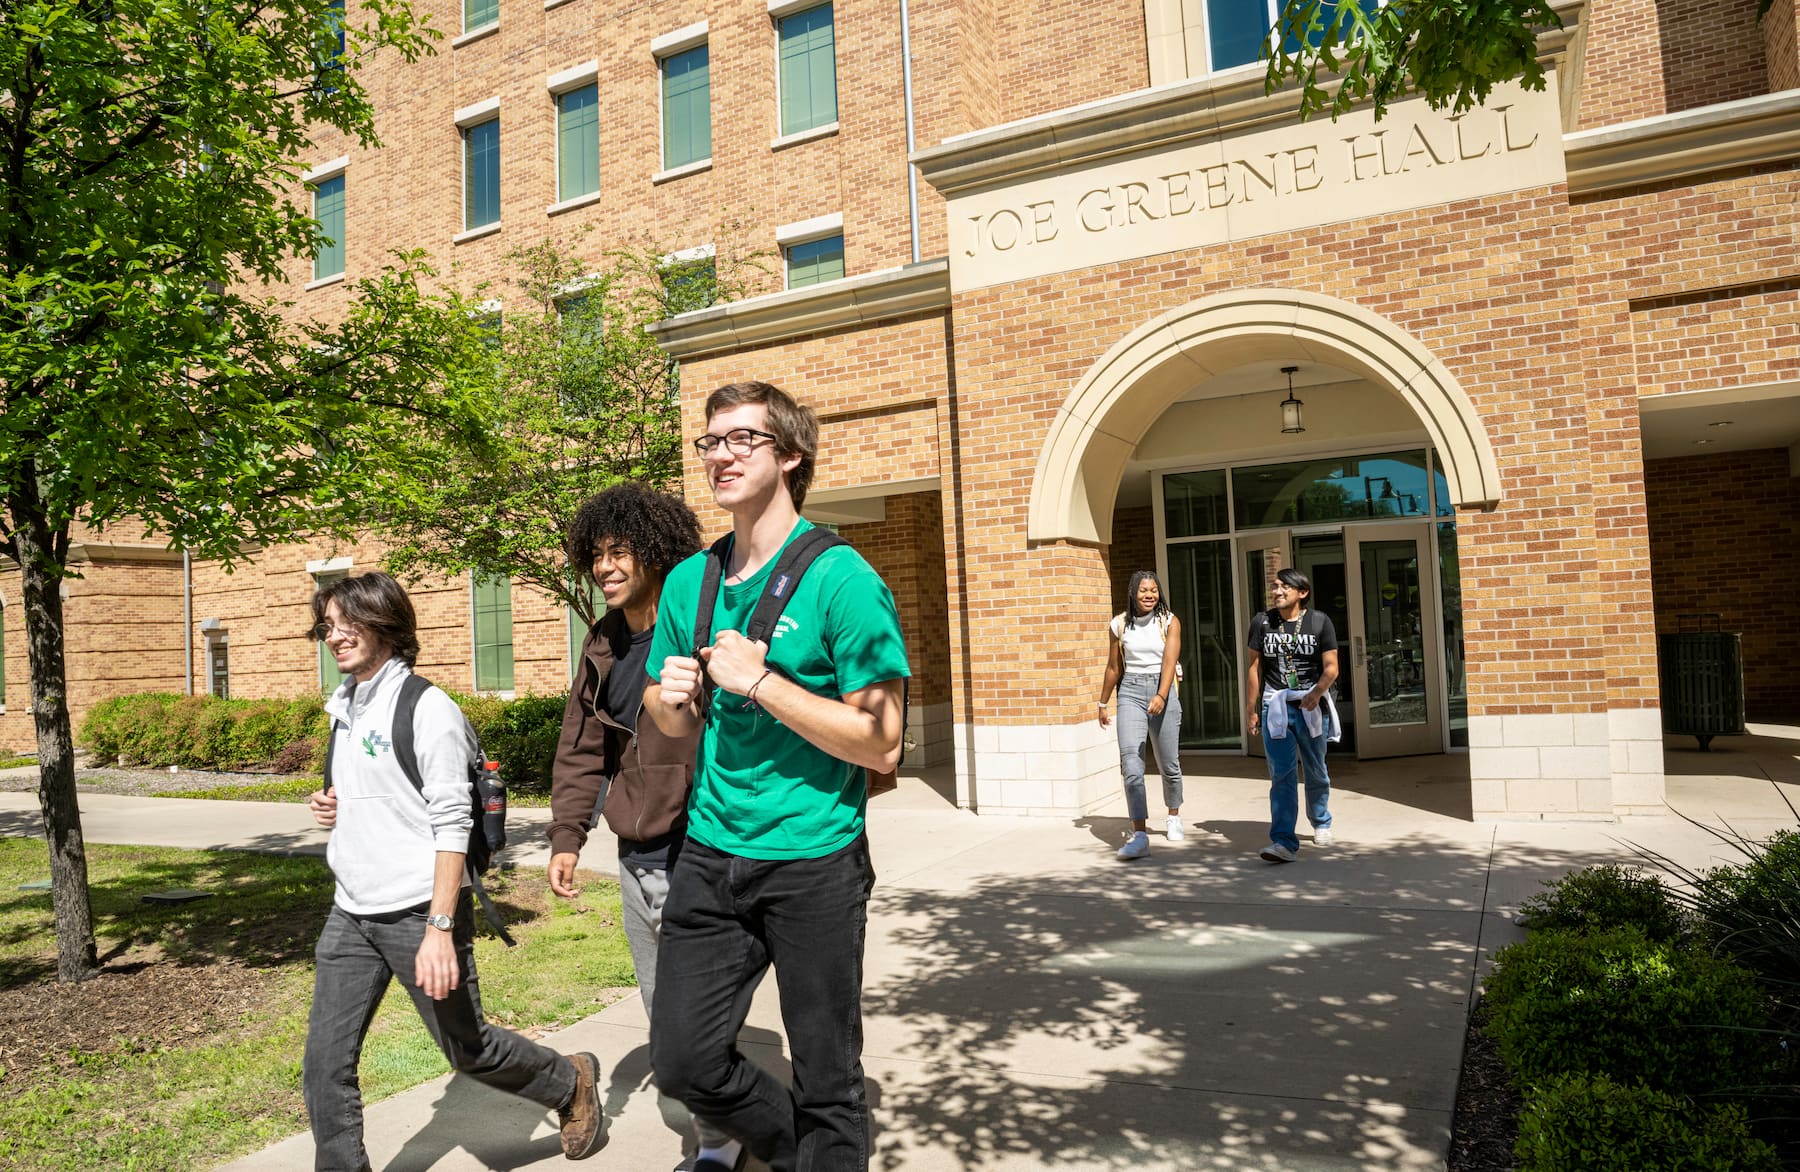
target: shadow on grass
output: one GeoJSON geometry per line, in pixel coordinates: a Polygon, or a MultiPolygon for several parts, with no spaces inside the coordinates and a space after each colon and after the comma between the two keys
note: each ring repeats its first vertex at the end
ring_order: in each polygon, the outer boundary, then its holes
{"type": "MultiPolygon", "coordinates": [[[[1522,849],[1496,860],[1485,842],[1448,843],[1420,835],[1369,850],[1335,849],[1280,868],[1226,850],[1156,852],[1127,868],[1102,856],[1078,873],[1005,875],[937,889],[883,888],[873,898],[887,937],[877,946],[904,955],[865,990],[872,1037],[893,1039],[878,1167],[896,1168],[929,1152],[953,1167],[1218,1168],[1442,1167],[1478,959],[1497,925],[1483,910],[1496,874],[1518,887],[1594,861],[1567,851],[1522,849]]],[[[1222,828],[1234,840],[1267,828],[1232,822],[1222,828]]],[[[1102,838],[1124,820],[1095,820],[1089,826],[1102,838]]]]}

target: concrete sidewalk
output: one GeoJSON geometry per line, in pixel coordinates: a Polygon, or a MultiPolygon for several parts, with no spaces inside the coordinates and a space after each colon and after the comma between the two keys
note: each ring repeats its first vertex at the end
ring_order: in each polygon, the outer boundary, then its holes
{"type": "MultiPolygon", "coordinates": [[[[963,1169],[1442,1168],[1467,1016],[1484,958],[1520,935],[1509,913],[1547,877],[1645,847],[1692,866],[1733,857],[1721,840],[1676,816],[1611,824],[1471,824],[1465,760],[1456,756],[1334,765],[1336,845],[1274,868],[1253,854],[1266,839],[1266,783],[1256,760],[1189,757],[1189,841],[1170,845],[1155,833],[1149,858],[1124,865],[1111,856],[1126,825],[1121,808],[1075,820],[1007,819],[958,812],[943,799],[945,777],[912,778],[871,804],[870,832],[880,878],[870,909],[864,1056],[875,1120],[876,1168],[889,1172],[963,1169]]],[[[566,1167],[544,1112],[459,1077],[445,1077],[370,1107],[367,1133],[377,1169],[566,1167]]],[[[1800,805],[1800,730],[1757,727],[1762,736],[1716,740],[1712,754],[1669,740],[1669,804],[1680,812],[1760,838],[1795,821],[1782,796],[1800,805]]],[[[645,1018],[631,998],[547,1039],[555,1048],[597,1052],[607,1076],[611,1140],[587,1166],[653,1172],[673,1167],[681,1146],[648,1087],[645,1018]]],[[[301,807],[84,796],[89,839],[288,850],[319,849],[301,807]]],[[[782,1039],[772,980],[758,994],[744,1038],[746,1053],[782,1070],[782,1039]]],[[[230,1165],[234,1169],[310,1169],[311,1142],[301,1135],[230,1165]]],[[[27,833],[36,813],[20,811],[19,794],[0,794],[0,833],[27,833]]],[[[591,841],[583,865],[610,871],[611,841],[591,841]]],[[[509,821],[525,843],[534,811],[517,811],[509,821]]]]}

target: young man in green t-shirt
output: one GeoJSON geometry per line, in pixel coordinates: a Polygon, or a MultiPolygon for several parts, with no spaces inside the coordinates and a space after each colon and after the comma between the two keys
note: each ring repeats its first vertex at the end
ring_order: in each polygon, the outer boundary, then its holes
{"type": "MultiPolygon", "coordinates": [[[[867,770],[886,772],[897,767],[903,724],[903,680],[910,675],[895,604],[887,587],[862,557],[845,545],[824,551],[800,580],[767,645],[741,634],[783,547],[811,527],[799,514],[817,457],[817,417],[772,384],[749,381],[720,387],[706,402],[706,433],[694,440],[716,500],[734,519],[713,619],[714,641],[695,655],[693,639],[706,553],[679,564],[666,579],[649,657],[644,708],[670,737],[701,731],[689,813],[688,840],[671,873],[657,970],[658,1028],[651,1040],[657,1086],[730,1133],[774,1171],[867,1169],[870,1141],[861,1062],[860,1000],[867,899],[874,879],[864,828],[867,770]],[[792,1090],[743,1056],[735,1045],[756,985],[773,964],[794,1069],[792,1090]],[[711,700],[696,711],[704,687],[711,700]]],[[[744,1163],[702,1150],[696,1172],[725,1172],[744,1163]]]]}

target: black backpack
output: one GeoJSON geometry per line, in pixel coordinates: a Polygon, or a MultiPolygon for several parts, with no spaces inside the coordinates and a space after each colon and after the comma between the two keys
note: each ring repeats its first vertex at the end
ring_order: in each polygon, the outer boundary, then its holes
{"type": "MultiPolygon", "coordinates": [[[[507,931],[480,878],[491,866],[494,854],[506,846],[506,797],[497,762],[490,761],[480,749],[478,738],[464,717],[470,739],[477,741],[477,754],[470,767],[470,793],[472,824],[465,856],[465,870],[489,924],[509,947],[516,943],[507,931]]],[[[423,782],[415,747],[414,721],[419,700],[434,684],[418,674],[409,674],[402,684],[396,703],[392,732],[394,757],[411,784],[423,795],[423,782]]],[[[335,748],[335,730],[338,722],[334,721],[327,745],[324,778],[327,789],[332,787],[332,765],[335,748]]]]}
{"type": "MultiPolygon", "coordinates": [[[[851,544],[827,529],[814,527],[790,541],[779,555],[743,633],[747,639],[767,643],[802,577],[819,556],[833,548],[851,544]]],[[[727,533],[708,549],[696,616],[692,657],[698,660],[700,650],[710,645],[714,610],[734,536],[727,533]]],[[[703,668],[695,709],[704,721],[710,707],[712,685],[703,668]]],[[[909,706],[910,678],[903,680],[902,714],[903,718],[902,741],[904,745],[909,706]]]]}

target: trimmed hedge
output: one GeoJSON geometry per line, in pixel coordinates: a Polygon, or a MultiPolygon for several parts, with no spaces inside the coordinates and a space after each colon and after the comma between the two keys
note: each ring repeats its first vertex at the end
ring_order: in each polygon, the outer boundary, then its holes
{"type": "Polygon", "coordinates": [[[1489,1030],[1519,1085],[1527,1088],[1568,1072],[1602,1073],[1622,1083],[1642,1083],[1657,1089],[1701,1096],[1759,1086],[1770,1076],[1775,1060],[1761,988],[1750,971],[1696,949],[1650,940],[1638,927],[1623,927],[1595,933],[1540,932],[1499,952],[1488,982],[1489,1030]]]}
{"type": "Polygon", "coordinates": [[[1546,884],[1546,890],[1522,902],[1520,912],[1532,931],[1556,930],[1587,933],[1634,925],[1653,941],[1673,941],[1684,937],[1687,927],[1684,913],[1659,878],[1634,867],[1604,864],[1573,872],[1546,884]]]}
{"type": "Polygon", "coordinates": [[[1775,1148],[1751,1136],[1744,1108],[1736,1103],[1701,1107],[1687,1099],[1641,1086],[1624,1086],[1602,1075],[1573,1074],[1555,1078],[1527,1094],[1514,1151],[1521,1172],[1711,1172],[1775,1172],[1780,1166],[1775,1148]]]}
{"type": "MultiPolygon", "coordinates": [[[[76,739],[102,763],[136,766],[234,770],[256,767],[282,773],[320,773],[323,767],[327,723],[320,696],[286,700],[233,700],[165,693],[138,693],[104,700],[89,712],[76,739]]],[[[471,721],[489,758],[500,762],[501,777],[510,790],[547,794],[566,696],[525,696],[512,700],[450,693],[471,721]]]]}

